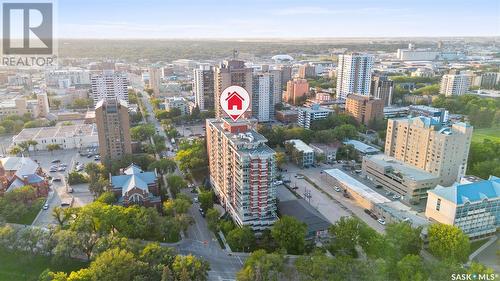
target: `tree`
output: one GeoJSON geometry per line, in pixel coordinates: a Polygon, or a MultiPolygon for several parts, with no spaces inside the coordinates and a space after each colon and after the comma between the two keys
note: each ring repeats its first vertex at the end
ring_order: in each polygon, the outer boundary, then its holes
{"type": "Polygon", "coordinates": [[[53,153],[53,151],[58,150],[62,149],[61,148],[59,144],[48,144],[46,147],[49,152],[51,152],[51,156],[53,153]]]}
{"type": "Polygon", "coordinates": [[[456,226],[436,223],[431,225],[428,230],[429,250],[433,255],[441,259],[459,262],[465,262],[468,258],[470,251],[470,245],[469,238],[463,233],[461,229],[456,226]]]}
{"type": "Polygon", "coordinates": [[[329,247],[331,252],[336,254],[347,255],[353,257],[357,257],[356,246],[361,246],[369,256],[380,256],[382,251],[384,250],[384,246],[381,245],[382,239],[376,232],[358,219],[356,218],[351,218],[343,217],[330,227],[329,231],[333,239],[333,240],[329,247]]]}
{"type": "Polygon", "coordinates": [[[336,139],[340,141],[357,137],[358,133],[356,128],[354,125],[350,124],[345,124],[334,128],[333,133],[336,139]]]}
{"type": "Polygon", "coordinates": [[[219,223],[220,213],[217,209],[213,208],[211,208],[207,210],[206,215],[207,224],[209,229],[214,232],[217,232],[219,227],[218,225],[219,223]]]}
{"type": "Polygon", "coordinates": [[[11,147],[9,151],[9,154],[14,155],[18,155],[24,150],[21,147],[16,145],[16,146],[11,147]]]}
{"type": "Polygon", "coordinates": [[[148,166],[148,170],[150,170],[157,169],[160,174],[169,173],[170,173],[174,172],[177,166],[175,161],[171,159],[165,158],[163,158],[152,163],[148,166]]]}
{"type": "Polygon", "coordinates": [[[397,263],[397,268],[396,272],[398,273],[398,279],[401,281],[423,281],[428,280],[427,272],[426,271],[422,260],[419,255],[409,254],[411,255],[407,255],[397,263]]]}
{"type": "Polygon", "coordinates": [[[242,227],[238,227],[234,229],[229,232],[226,238],[227,242],[233,251],[248,251],[254,246],[255,242],[255,236],[252,230],[247,226],[242,227]]]}
{"type": "Polygon", "coordinates": [[[184,256],[177,255],[172,265],[173,274],[177,280],[205,281],[207,280],[208,276],[208,272],[210,269],[209,265],[206,261],[198,259],[194,256],[190,255],[184,256]]]}
{"type": "Polygon", "coordinates": [[[153,124],[145,124],[143,125],[139,125],[131,128],[130,131],[131,136],[133,140],[138,141],[143,141],[147,140],[155,134],[156,132],[155,128],[153,124]]]}
{"type": "Polygon", "coordinates": [[[399,260],[405,256],[410,255],[419,255],[422,248],[423,242],[421,235],[422,227],[414,228],[410,224],[405,222],[399,222],[401,223],[389,224],[386,228],[386,233],[385,237],[389,247],[390,252],[386,255],[394,258],[397,260],[399,260]]]}
{"type": "Polygon", "coordinates": [[[214,197],[215,195],[213,191],[201,191],[198,196],[200,204],[200,206],[205,212],[209,209],[213,207],[214,203],[214,197]]]}
{"type": "Polygon", "coordinates": [[[268,254],[265,250],[257,250],[252,253],[245,262],[244,266],[237,274],[237,281],[264,281],[271,280],[275,281],[279,280],[283,277],[283,273],[285,269],[285,260],[282,254],[276,253],[272,253],[268,254]]]}
{"type": "Polygon", "coordinates": [[[55,207],[53,210],[53,216],[61,227],[69,220],[71,216],[71,212],[70,209],[60,208],[62,207],[55,207]]]}
{"type": "Polygon", "coordinates": [[[85,183],[89,182],[88,181],[88,179],[83,174],[76,171],[73,171],[68,174],[68,184],[71,185],[85,183]]]}
{"type": "Polygon", "coordinates": [[[276,162],[277,166],[281,168],[286,162],[286,154],[283,152],[277,152],[276,155],[276,162]]]}
{"type": "Polygon", "coordinates": [[[99,202],[110,205],[111,204],[115,203],[117,200],[117,199],[114,193],[110,191],[106,191],[108,192],[104,192],[95,200],[98,202],[99,202]]]}
{"type": "Polygon", "coordinates": [[[306,224],[301,222],[294,218],[289,216],[283,216],[274,224],[271,230],[271,234],[280,247],[286,250],[290,254],[302,254],[304,250],[306,233],[307,233],[307,228],[306,224]]]}
{"type": "Polygon", "coordinates": [[[167,177],[167,184],[170,189],[171,192],[174,197],[179,193],[181,189],[187,188],[187,183],[181,176],[177,175],[171,175],[167,177]]]}

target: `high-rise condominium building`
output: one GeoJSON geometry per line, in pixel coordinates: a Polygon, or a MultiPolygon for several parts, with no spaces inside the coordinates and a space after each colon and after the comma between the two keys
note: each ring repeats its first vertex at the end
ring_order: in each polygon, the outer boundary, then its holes
{"type": "Polygon", "coordinates": [[[127,104],[122,100],[115,98],[110,98],[108,99],[102,99],[97,103],[95,111],[95,116],[98,133],[99,149],[100,154],[103,159],[118,159],[127,154],[132,154],[129,116],[127,104]]]}
{"type": "Polygon", "coordinates": [[[257,119],[260,122],[268,122],[274,119],[274,108],[275,83],[275,74],[268,72],[261,72],[253,75],[253,86],[252,107],[252,111],[253,117],[257,119]]]}
{"type": "Polygon", "coordinates": [[[320,107],[320,105],[318,104],[314,104],[310,107],[299,107],[298,110],[297,124],[301,127],[308,129],[309,129],[311,125],[314,121],[324,119],[328,117],[332,112],[333,114],[333,110],[326,108],[320,107]]]}
{"type": "Polygon", "coordinates": [[[447,96],[462,95],[466,93],[469,90],[471,77],[465,74],[446,74],[442,77],[439,94],[443,94],[447,96]]]}
{"type": "Polygon", "coordinates": [[[36,93],[37,100],[38,116],[41,117],[47,117],[50,112],[48,97],[46,93],[38,93],[37,95],[36,93]]]}
{"type": "Polygon", "coordinates": [[[370,94],[372,97],[380,99],[384,101],[384,106],[391,106],[394,87],[394,82],[391,80],[386,77],[388,76],[373,76],[371,81],[371,85],[370,94]]]}
{"type": "Polygon", "coordinates": [[[193,88],[195,96],[195,103],[199,108],[201,110],[214,110],[214,71],[212,66],[205,64],[200,66],[198,69],[194,69],[193,75],[194,79],[194,83],[193,88]]]}
{"type": "Polygon", "coordinates": [[[449,127],[444,126],[439,122],[429,117],[422,117],[414,117],[388,120],[385,148],[385,154],[410,165],[440,177],[440,184],[446,186],[450,185],[457,181],[465,174],[473,127],[464,123],[456,123],[449,127]]]}
{"type": "Polygon", "coordinates": [[[148,71],[149,73],[149,88],[153,90],[153,94],[156,96],[160,94],[161,81],[162,73],[162,69],[160,66],[156,65],[151,65],[153,66],[150,66],[148,71]]]}
{"type": "Polygon", "coordinates": [[[291,80],[292,80],[292,68],[291,66],[283,65],[279,67],[279,69],[281,73],[281,81],[282,89],[286,88],[287,82],[291,80]]]}
{"type": "Polygon", "coordinates": [[[91,84],[92,96],[95,106],[101,100],[107,98],[114,99],[112,98],[117,98],[124,101],[128,106],[128,92],[127,88],[128,84],[127,77],[125,73],[117,72],[112,71],[114,70],[106,70],[101,74],[91,76],[91,84]]]}
{"type": "MultiPolygon", "coordinates": [[[[227,87],[235,85],[242,87],[248,92],[250,97],[252,97],[252,92],[253,84],[252,73],[253,69],[245,66],[243,61],[235,60],[229,60],[222,63],[215,68],[215,89],[214,87],[215,95],[215,101],[214,99],[216,117],[227,117],[227,113],[224,112],[220,104],[220,97],[222,93],[227,87]]],[[[245,116],[250,116],[252,108],[249,108],[245,114],[245,116]]]]}
{"type": "Polygon", "coordinates": [[[299,65],[298,73],[298,77],[301,78],[305,79],[306,78],[312,78],[316,77],[316,67],[309,64],[305,64],[300,66],[299,65]]]}
{"type": "Polygon", "coordinates": [[[383,109],[384,107],[384,101],[380,99],[356,94],[351,94],[347,96],[345,109],[347,113],[354,117],[358,122],[368,126],[373,124],[371,123],[377,119],[381,121],[384,117],[383,109]]]}
{"type": "Polygon", "coordinates": [[[248,120],[242,119],[235,122],[219,118],[219,119],[206,119],[206,128],[207,150],[209,162],[210,180],[212,186],[222,205],[238,225],[251,227],[255,230],[262,230],[270,227],[277,220],[276,209],[276,192],[273,182],[276,176],[276,165],[275,152],[266,145],[267,139],[255,131],[248,120]]]}
{"type": "Polygon", "coordinates": [[[348,96],[346,95],[355,93],[363,95],[370,95],[371,75],[374,60],[374,56],[366,54],[353,53],[351,54],[347,54],[339,55],[338,59],[337,82],[337,99],[344,99],[348,96]]]}
{"type": "Polygon", "coordinates": [[[294,79],[287,82],[287,86],[285,94],[282,101],[293,104],[297,104],[300,100],[302,98],[309,92],[309,85],[306,79],[302,79],[298,78],[300,79],[294,79]]]}

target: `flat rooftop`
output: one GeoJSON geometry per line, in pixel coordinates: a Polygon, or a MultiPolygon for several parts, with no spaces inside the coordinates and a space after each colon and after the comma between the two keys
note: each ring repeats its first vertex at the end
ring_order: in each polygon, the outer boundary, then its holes
{"type": "Polygon", "coordinates": [[[20,142],[29,140],[33,140],[49,138],[69,138],[77,136],[97,136],[97,129],[95,124],[78,124],[76,125],[66,125],[68,126],[61,125],[53,127],[47,127],[31,128],[23,129],[17,136],[13,137],[13,142],[20,142]]]}
{"type": "Polygon", "coordinates": [[[349,189],[355,192],[366,199],[375,204],[391,202],[390,200],[383,196],[378,193],[369,187],[360,182],[342,171],[338,169],[328,169],[323,171],[328,175],[334,178],[349,187],[349,189]]]}
{"type": "Polygon", "coordinates": [[[366,158],[380,166],[387,167],[391,167],[395,172],[399,172],[404,176],[411,179],[419,181],[424,180],[434,180],[439,177],[427,172],[419,169],[404,163],[392,157],[387,156],[383,154],[379,154],[377,155],[365,156],[366,158]]]}
{"type": "Polygon", "coordinates": [[[379,149],[364,143],[357,140],[347,140],[349,141],[345,141],[344,144],[349,145],[353,145],[355,149],[365,154],[371,154],[380,152],[380,150],[379,149]]]}
{"type": "Polygon", "coordinates": [[[292,139],[287,141],[290,143],[292,143],[297,150],[307,153],[313,153],[314,151],[312,148],[301,140],[299,139],[292,139]]]}

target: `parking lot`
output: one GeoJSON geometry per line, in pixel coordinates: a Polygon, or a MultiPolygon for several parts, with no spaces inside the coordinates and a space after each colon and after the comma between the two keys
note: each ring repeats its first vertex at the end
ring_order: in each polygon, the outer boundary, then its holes
{"type": "Polygon", "coordinates": [[[57,180],[53,181],[50,190],[47,200],[48,208],[47,210],[42,210],[34,220],[33,225],[41,226],[45,226],[56,223],[52,215],[53,210],[55,207],[59,207],[64,203],[70,203],[75,207],[83,206],[93,201],[93,197],[88,188],[88,184],[81,184],[72,186],[70,190],[66,184],[67,174],[76,167],[76,163],[78,162],[84,165],[90,162],[95,162],[94,157],[88,158],[85,156],[80,156],[76,149],[70,150],[60,150],[52,152],[42,151],[31,152],[29,157],[38,162],[46,174],[57,180]],[[68,167],[63,171],[50,172],[51,166],[61,167],[64,163],[68,167]],[[55,160],[59,160],[58,163],[51,163],[55,160]]]}
{"type": "Polygon", "coordinates": [[[205,135],[205,131],[203,128],[205,125],[205,123],[199,123],[201,124],[188,125],[184,125],[176,126],[176,128],[179,133],[181,137],[194,137],[194,136],[198,137],[203,136],[205,135]]]}

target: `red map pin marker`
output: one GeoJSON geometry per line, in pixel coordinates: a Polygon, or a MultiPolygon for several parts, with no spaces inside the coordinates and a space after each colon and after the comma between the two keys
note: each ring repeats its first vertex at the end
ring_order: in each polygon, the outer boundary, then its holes
{"type": "Polygon", "coordinates": [[[220,104],[222,108],[231,118],[234,122],[238,119],[246,112],[250,105],[250,98],[249,94],[243,87],[237,86],[230,86],[223,91],[220,97],[220,104]]]}

